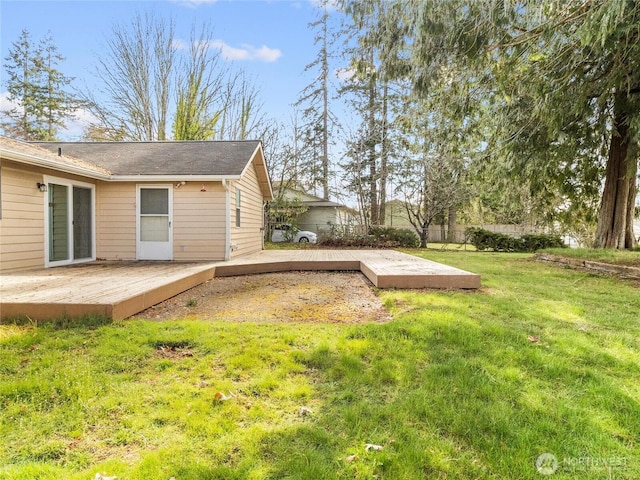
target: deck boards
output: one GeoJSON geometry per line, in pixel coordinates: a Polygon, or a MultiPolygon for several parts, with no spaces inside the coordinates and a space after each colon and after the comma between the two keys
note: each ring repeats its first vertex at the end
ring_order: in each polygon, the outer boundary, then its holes
{"type": "Polygon", "coordinates": [[[378,288],[451,288],[474,289],[480,287],[480,276],[475,274],[392,250],[270,250],[224,262],[204,263],[157,262],[103,262],[3,274],[0,278],[0,318],[24,315],[37,320],[53,318],[65,315],[70,317],[91,314],[105,315],[114,319],[126,318],[214,277],[301,270],[314,271],[360,271],[378,288]]]}

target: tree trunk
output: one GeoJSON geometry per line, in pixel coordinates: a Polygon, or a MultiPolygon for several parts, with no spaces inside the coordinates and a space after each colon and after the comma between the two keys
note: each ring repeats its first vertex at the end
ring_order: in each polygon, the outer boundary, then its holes
{"type": "Polygon", "coordinates": [[[618,92],[615,97],[613,129],[607,164],[605,183],[599,214],[594,248],[632,249],[636,244],[633,231],[633,225],[636,191],[636,179],[638,164],[636,149],[629,144],[629,128],[627,112],[628,98],[626,92],[618,92]]]}
{"type": "Polygon", "coordinates": [[[382,96],[382,114],[381,137],[380,183],[379,202],[379,221],[380,225],[386,225],[386,207],[387,195],[386,190],[388,174],[387,163],[388,165],[389,143],[387,138],[388,132],[387,116],[388,114],[388,84],[385,80],[382,96]]]}
{"type": "Polygon", "coordinates": [[[328,130],[329,126],[329,108],[328,103],[329,91],[329,65],[327,39],[328,34],[327,23],[328,16],[327,9],[327,2],[324,2],[323,5],[325,9],[322,22],[322,68],[322,97],[323,101],[322,124],[322,173],[323,199],[328,200],[329,196],[329,151],[328,153],[329,143],[328,138],[329,134],[328,130]]]}
{"type": "Polygon", "coordinates": [[[448,228],[447,241],[450,243],[455,243],[456,239],[455,230],[457,226],[457,211],[455,206],[450,206],[448,213],[448,228]]]}
{"type": "Polygon", "coordinates": [[[420,233],[420,248],[427,248],[429,232],[429,224],[425,222],[422,226],[420,233]]]}
{"type": "Polygon", "coordinates": [[[379,216],[379,208],[377,192],[377,183],[378,177],[377,170],[376,147],[376,123],[375,119],[376,97],[376,81],[374,75],[370,75],[369,81],[368,102],[368,143],[367,148],[368,152],[369,174],[369,197],[371,225],[375,226],[380,225],[379,216]]]}

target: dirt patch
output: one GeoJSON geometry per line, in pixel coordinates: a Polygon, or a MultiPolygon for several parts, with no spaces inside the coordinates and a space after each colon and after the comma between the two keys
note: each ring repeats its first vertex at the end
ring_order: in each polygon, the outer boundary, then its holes
{"type": "Polygon", "coordinates": [[[307,322],[340,323],[387,322],[392,318],[376,294],[370,282],[360,273],[320,272],[287,272],[233,277],[215,278],[131,317],[160,320],[181,319],[218,320],[238,322],[307,322]]]}

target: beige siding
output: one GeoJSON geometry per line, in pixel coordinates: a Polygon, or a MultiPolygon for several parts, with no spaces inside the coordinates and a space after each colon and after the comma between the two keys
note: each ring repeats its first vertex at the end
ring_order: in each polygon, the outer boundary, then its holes
{"type": "Polygon", "coordinates": [[[230,187],[231,209],[230,213],[231,217],[231,244],[238,247],[231,255],[235,257],[256,252],[262,250],[263,246],[263,224],[264,220],[263,209],[263,199],[254,165],[252,164],[247,170],[241,180],[232,183],[230,187]],[[236,228],[236,207],[235,203],[236,195],[236,188],[241,189],[241,206],[240,210],[241,222],[241,226],[236,228]]]}
{"type": "MultiPolygon", "coordinates": [[[[202,183],[188,182],[176,189],[172,182],[173,194],[173,259],[179,261],[220,260],[224,259],[225,243],[225,226],[224,211],[225,199],[224,190],[220,183],[205,183],[206,192],[201,192],[202,183]]],[[[109,260],[136,260],[136,206],[137,184],[133,182],[119,183],[100,182],[98,186],[97,203],[97,258],[109,260]]],[[[149,183],[155,185],[160,183],[149,183]]]]}
{"type": "Polygon", "coordinates": [[[42,173],[23,171],[8,167],[3,160],[0,173],[2,218],[0,220],[0,271],[7,271],[25,269],[44,266],[44,204],[45,194],[38,191],[36,184],[43,181],[42,173]]]}
{"type": "MultiPolygon", "coordinates": [[[[136,260],[136,183],[94,181],[53,171],[30,167],[3,160],[1,172],[2,218],[0,222],[0,271],[9,271],[43,266],[45,257],[45,215],[44,210],[45,194],[38,191],[36,184],[43,181],[43,174],[96,184],[95,222],[96,226],[96,258],[110,260],[136,260]]],[[[226,240],[226,192],[220,182],[210,182],[205,184],[206,193],[202,191],[202,182],[188,182],[177,189],[172,182],[173,194],[173,256],[176,261],[223,260],[225,256],[226,240]]],[[[251,164],[242,180],[229,184],[231,243],[237,246],[234,256],[252,253],[262,249],[263,201],[255,169],[251,164]],[[241,227],[235,227],[235,188],[241,188],[241,227]]]]}
{"type": "Polygon", "coordinates": [[[201,191],[203,183],[191,182],[187,183],[173,190],[173,245],[174,259],[180,261],[213,260],[224,260],[225,252],[225,191],[220,182],[204,183],[205,191],[201,191]]]}
{"type": "Polygon", "coordinates": [[[96,215],[96,255],[97,259],[116,260],[136,260],[136,183],[117,183],[99,182],[97,186],[96,215]]]}

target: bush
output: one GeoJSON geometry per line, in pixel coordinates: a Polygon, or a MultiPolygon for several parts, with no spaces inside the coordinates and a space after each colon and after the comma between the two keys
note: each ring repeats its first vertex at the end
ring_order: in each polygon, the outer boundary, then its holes
{"type": "Polygon", "coordinates": [[[562,248],[566,246],[562,239],[557,235],[543,234],[528,234],[522,236],[521,239],[523,245],[524,251],[530,252],[534,252],[538,250],[549,248],[562,248]]]}
{"type": "Polygon", "coordinates": [[[420,245],[420,241],[417,235],[413,231],[406,229],[401,229],[390,227],[371,227],[368,234],[372,235],[379,243],[392,243],[399,247],[410,248],[415,248],[420,245]]]}
{"type": "Polygon", "coordinates": [[[541,249],[550,248],[560,248],[566,246],[562,240],[558,235],[544,234],[527,234],[519,238],[474,227],[465,230],[465,237],[467,241],[476,247],[478,251],[489,250],[500,252],[534,252],[541,249]]]}
{"type": "Polygon", "coordinates": [[[337,247],[383,248],[415,248],[419,246],[419,239],[413,231],[406,229],[399,229],[388,227],[371,227],[368,235],[344,235],[340,236],[336,235],[321,240],[322,246],[337,247]]]}

